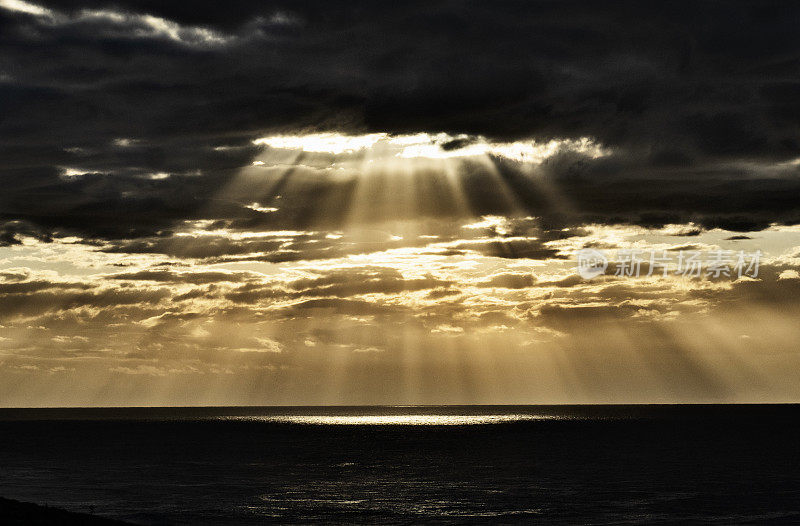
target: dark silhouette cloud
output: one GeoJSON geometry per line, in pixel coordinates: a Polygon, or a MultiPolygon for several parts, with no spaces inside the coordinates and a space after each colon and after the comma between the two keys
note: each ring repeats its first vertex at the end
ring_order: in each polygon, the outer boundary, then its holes
{"type": "Polygon", "coordinates": [[[514,289],[521,289],[533,286],[536,278],[530,274],[508,273],[501,273],[490,277],[489,279],[476,283],[480,287],[494,287],[514,289]]]}

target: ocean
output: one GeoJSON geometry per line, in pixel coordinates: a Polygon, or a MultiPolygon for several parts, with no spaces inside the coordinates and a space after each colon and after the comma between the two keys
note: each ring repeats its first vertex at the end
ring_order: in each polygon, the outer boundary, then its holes
{"type": "Polygon", "coordinates": [[[617,524],[757,524],[800,523],[800,407],[792,405],[681,406],[539,406],[167,408],[85,409],[0,409],[0,496],[149,525],[304,523],[460,524],[468,523],[617,524]]]}

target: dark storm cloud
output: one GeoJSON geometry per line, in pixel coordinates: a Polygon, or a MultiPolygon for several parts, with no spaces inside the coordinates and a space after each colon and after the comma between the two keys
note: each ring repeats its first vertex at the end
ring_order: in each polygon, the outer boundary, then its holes
{"type": "Polygon", "coordinates": [[[35,281],[16,282],[6,283],[0,283],[0,295],[11,294],[26,294],[45,290],[74,289],[81,289],[85,290],[92,287],[84,283],[53,282],[42,280],[37,280],[35,281]]]}
{"type": "Polygon", "coordinates": [[[285,235],[276,234],[273,238],[234,239],[225,234],[215,235],[183,235],[177,238],[170,236],[122,240],[116,240],[106,246],[101,250],[111,253],[164,254],[180,258],[192,258],[201,259],[209,263],[220,263],[234,261],[254,261],[275,263],[332,258],[355,254],[364,254],[387,249],[405,246],[423,246],[428,240],[392,241],[386,235],[375,241],[358,241],[327,238],[325,233],[315,232],[291,232],[285,235]]]}
{"type": "Polygon", "coordinates": [[[302,278],[280,283],[247,283],[237,287],[225,295],[226,299],[238,303],[258,303],[265,300],[286,299],[329,298],[346,298],[370,294],[379,294],[389,296],[410,292],[453,286],[453,281],[438,279],[430,275],[420,278],[405,278],[401,272],[391,268],[368,267],[331,271],[317,271],[317,277],[302,278]]]}
{"type": "Polygon", "coordinates": [[[395,294],[450,286],[454,282],[435,278],[430,275],[423,278],[404,278],[401,272],[394,269],[382,268],[369,268],[365,269],[356,269],[331,272],[316,278],[296,280],[288,283],[288,288],[297,292],[303,296],[320,297],[346,297],[367,294],[395,294]]]}
{"type": "MultiPolygon", "coordinates": [[[[193,2],[189,4],[89,0],[85,2],[4,3],[0,11],[0,245],[18,244],[20,237],[76,233],[86,238],[133,238],[165,234],[185,219],[212,218],[255,229],[303,225],[320,197],[348,196],[353,184],[318,181],[295,191],[296,201],[272,216],[245,210],[240,202],[214,203],[214,195],[257,153],[250,141],[269,132],[331,129],[349,132],[444,132],[485,136],[499,140],[591,137],[616,153],[608,159],[557,158],[543,169],[576,214],[567,218],[547,194],[510,165],[500,169],[526,209],[547,217],[556,228],[588,220],[654,225],[695,220],[702,225],[744,230],[761,228],[772,222],[800,222],[794,198],[800,189],[795,166],[775,172],[774,165],[800,156],[800,41],[796,29],[800,6],[784,2],[673,3],[658,6],[635,2],[370,3],[364,2],[193,2]],[[64,168],[76,168],[84,175],[64,177],[64,168]]],[[[467,196],[476,213],[508,212],[508,207],[488,187],[492,183],[475,170],[464,174],[467,196]]],[[[463,148],[470,138],[443,145],[447,149],[463,148]]],[[[330,210],[328,223],[342,219],[330,210]]]]}
{"type": "Polygon", "coordinates": [[[532,287],[535,281],[535,277],[531,274],[509,273],[502,273],[492,276],[488,279],[477,283],[477,286],[482,287],[493,287],[515,289],[521,289],[529,287],[532,287]]]}
{"type": "Polygon", "coordinates": [[[4,318],[12,316],[33,316],[48,312],[54,312],[85,308],[108,308],[121,305],[136,306],[140,304],[156,304],[169,297],[171,292],[167,289],[124,290],[63,291],[56,287],[48,290],[32,291],[17,290],[6,292],[0,290],[0,301],[2,305],[0,312],[0,317],[4,318]]]}
{"type": "Polygon", "coordinates": [[[33,237],[42,241],[47,242],[51,240],[50,236],[42,231],[42,229],[25,221],[13,220],[4,222],[0,221],[0,247],[21,244],[19,237],[20,235],[33,237]]]}
{"type": "Polygon", "coordinates": [[[179,284],[181,283],[198,285],[223,282],[242,282],[251,281],[259,278],[260,274],[249,272],[202,271],[200,272],[184,272],[184,273],[162,270],[143,270],[135,272],[114,274],[106,278],[116,280],[141,281],[167,282],[179,284]]]}
{"type": "Polygon", "coordinates": [[[512,241],[470,242],[460,243],[454,247],[457,250],[464,250],[477,252],[487,256],[512,259],[522,258],[541,259],[564,257],[559,255],[558,250],[543,246],[540,240],[515,240],[512,241]]]}
{"type": "MultiPolygon", "coordinates": [[[[498,159],[497,166],[507,183],[525,206],[528,213],[540,216],[542,226],[549,224],[557,229],[564,225],[578,225],[588,222],[611,223],[631,223],[649,227],[691,222],[706,228],[722,228],[737,231],[761,230],[774,222],[792,224],[800,223],[800,209],[796,200],[800,192],[800,165],[786,163],[767,166],[739,161],[714,163],[703,161],[691,166],[669,167],[660,166],[631,153],[622,152],[595,159],[569,154],[552,156],[536,170],[535,177],[528,176],[513,162],[498,159]],[[558,194],[543,189],[543,182],[558,194]]],[[[700,229],[687,228],[677,234],[683,236],[699,235],[700,229]]]]}

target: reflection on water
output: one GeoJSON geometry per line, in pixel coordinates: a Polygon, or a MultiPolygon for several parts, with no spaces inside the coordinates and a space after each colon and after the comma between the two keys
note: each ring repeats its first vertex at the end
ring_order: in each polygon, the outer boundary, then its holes
{"type": "Polygon", "coordinates": [[[0,496],[127,520],[134,524],[208,525],[319,524],[463,524],[540,522],[544,524],[800,524],[800,425],[800,406],[398,406],[392,407],[306,407],[39,409],[0,410],[0,496]]]}
{"type": "Polygon", "coordinates": [[[289,415],[221,417],[219,420],[249,421],[296,424],[321,425],[428,425],[439,426],[478,425],[517,422],[561,418],[556,416],[525,414],[457,415],[427,414],[400,414],[396,415],[289,415]]]}

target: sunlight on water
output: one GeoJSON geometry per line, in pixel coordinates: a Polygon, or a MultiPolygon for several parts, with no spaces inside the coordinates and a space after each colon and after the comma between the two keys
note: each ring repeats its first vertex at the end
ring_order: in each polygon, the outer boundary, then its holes
{"type": "Polygon", "coordinates": [[[438,426],[479,425],[541,420],[561,419],[561,417],[542,415],[520,414],[468,415],[406,414],[401,415],[292,415],[258,416],[223,417],[224,420],[255,421],[278,423],[320,425],[434,425],[438,426]]]}

